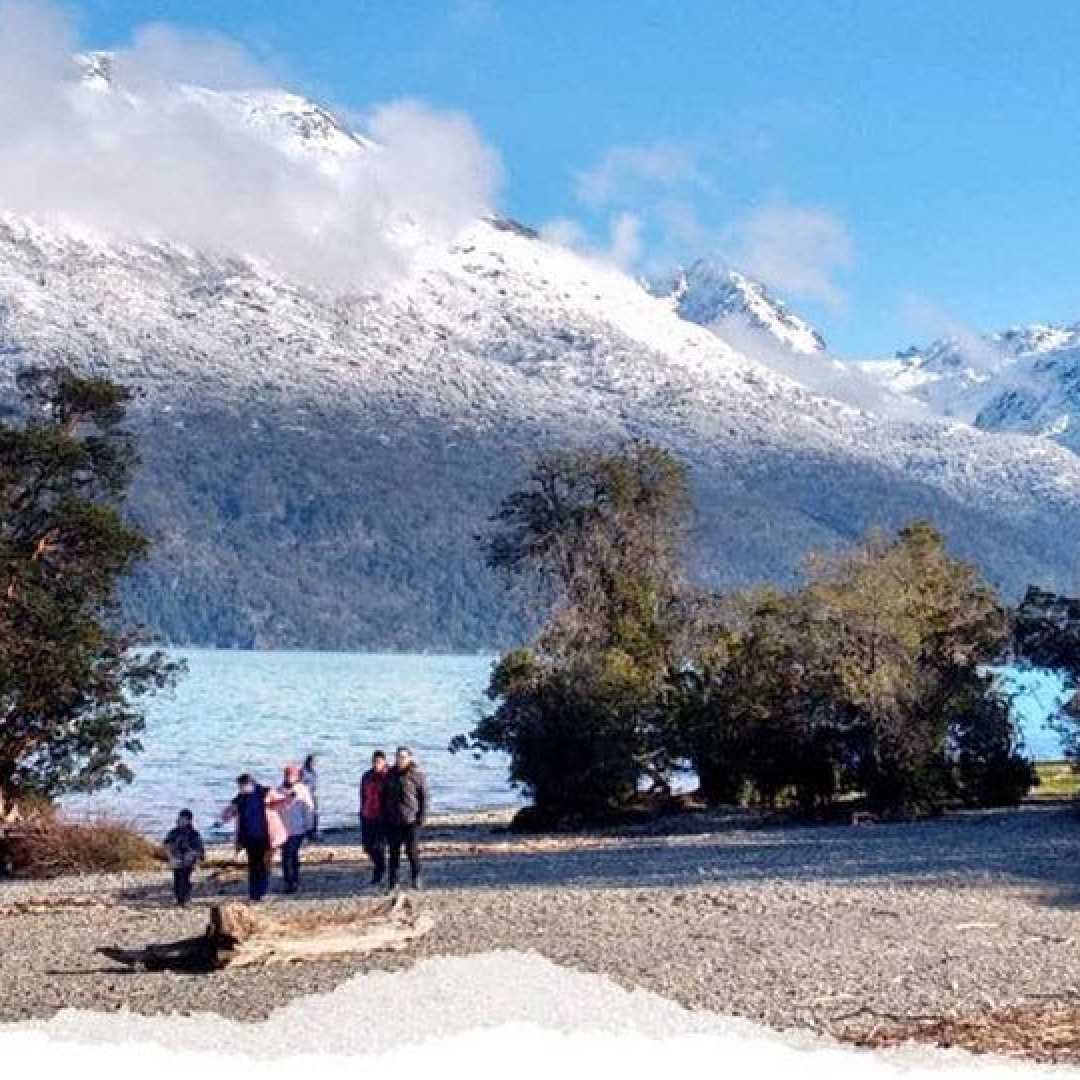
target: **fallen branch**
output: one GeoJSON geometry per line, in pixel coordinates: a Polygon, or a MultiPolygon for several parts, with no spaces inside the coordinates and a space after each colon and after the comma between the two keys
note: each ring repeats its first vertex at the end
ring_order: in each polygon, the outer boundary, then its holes
{"type": "Polygon", "coordinates": [[[411,899],[403,894],[348,914],[310,913],[274,915],[244,904],[231,903],[213,907],[205,934],[165,944],[152,944],[140,949],[100,948],[99,953],[134,970],[204,972],[263,963],[287,963],[328,956],[364,955],[383,950],[401,950],[433,929],[432,916],[418,910],[411,899]]]}

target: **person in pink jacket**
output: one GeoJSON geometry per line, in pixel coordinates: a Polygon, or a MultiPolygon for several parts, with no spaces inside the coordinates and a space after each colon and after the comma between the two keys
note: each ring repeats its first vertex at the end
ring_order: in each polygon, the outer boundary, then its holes
{"type": "Polygon", "coordinates": [[[302,773],[300,767],[288,764],[284,770],[283,783],[277,793],[283,800],[279,810],[280,817],[285,830],[285,839],[282,848],[282,866],[284,881],[284,890],[288,895],[297,892],[299,887],[300,850],[305,839],[311,834],[314,827],[315,815],[314,799],[308,787],[301,779],[302,773]]]}

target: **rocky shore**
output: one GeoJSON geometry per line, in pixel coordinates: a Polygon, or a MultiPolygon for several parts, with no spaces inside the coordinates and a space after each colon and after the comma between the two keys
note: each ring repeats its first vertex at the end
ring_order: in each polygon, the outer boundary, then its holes
{"type": "MultiPolygon", "coordinates": [[[[628,828],[586,835],[519,836],[500,829],[498,814],[439,821],[426,835],[427,883],[422,902],[435,918],[435,932],[405,954],[291,965],[260,979],[240,970],[200,976],[121,973],[95,953],[100,945],[129,947],[199,933],[211,902],[242,895],[241,873],[221,851],[199,882],[194,904],[184,911],[171,906],[166,874],[0,885],[0,1021],[45,1017],[67,1006],[185,1014],[208,1009],[238,1019],[258,1019],[297,996],[330,989],[358,971],[409,966],[420,955],[459,955],[503,949],[537,952],[559,963],[661,993],[685,1005],[752,1018],[782,1028],[799,1026],[859,1041],[896,1026],[1008,1007],[1080,1006],[1080,824],[1071,808],[1053,806],[959,816],[920,824],[765,828],[746,816],[690,815],[653,827],[628,828]],[[31,900],[72,902],[18,911],[31,900]]],[[[328,909],[370,902],[366,866],[352,835],[340,834],[307,849],[300,897],[273,897],[272,905],[328,909]]]]}

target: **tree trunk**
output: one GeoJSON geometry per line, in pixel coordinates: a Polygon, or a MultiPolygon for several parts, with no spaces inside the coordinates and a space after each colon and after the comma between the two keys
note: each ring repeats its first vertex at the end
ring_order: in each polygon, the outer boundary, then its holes
{"type": "Polygon", "coordinates": [[[335,915],[316,912],[271,914],[238,902],[212,907],[209,924],[203,935],[164,944],[151,944],[142,949],[100,948],[101,954],[128,967],[152,971],[168,970],[206,973],[227,967],[266,963],[286,963],[327,956],[364,955],[383,950],[401,950],[433,929],[433,917],[418,910],[410,897],[400,895],[346,915],[335,915]]]}
{"type": "Polygon", "coordinates": [[[17,823],[20,819],[20,813],[18,803],[6,793],[4,789],[0,786],[0,827],[17,823]]]}

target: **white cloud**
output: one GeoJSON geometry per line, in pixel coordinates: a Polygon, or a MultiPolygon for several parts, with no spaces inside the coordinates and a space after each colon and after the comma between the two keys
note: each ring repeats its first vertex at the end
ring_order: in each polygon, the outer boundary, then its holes
{"type": "Polygon", "coordinates": [[[604,207],[639,200],[644,196],[650,197],[657,191],[669,192],[688,189],[708,189],[711,185],[700,163],[700,155],[694,148],[681,143],[661,141],[641,146],[620,146],[609,148],[595,165],[575,174],[575,191],[580,203],[592,207],[604,207]]]}
{"type": "Polygon", "coordinates": [[[645,262],[661,268],[677,246],[704,234],[694,204],[695,199],[711,196],[715,191],[715,185],[702,164],[702,151],[690,144],[671,141],[659,141],[647,144],[610,147],[593,166],[573,174],[575,197],[583,212],[579,218],[561,218],[543,225],[540,232],[551,240],[611,261],[624,269],[641,271],[645,262]]]}
{"type": "Polygon", "coordinates": [[[593,166],[574,175],[574,194],[582,212],[577,220],[562,219],[545,230],[548,234],[640,273],[661,276],[675,264],[703,257],[736,268],[794,299],[816,301],[838,310],[846,300],[839,276],[854,263],[854,244],[848,229],[836,216],[822,209],[775,202],[765,203],[739,216],[734,207],[723,207],[720,187],[702,145],[664,140],[649,143],[610,147],[593,166]]]}
{"type": "Polygon", "coordinates": [[[208,250],[263,258],[291,276],[343,288],[372,285],[404,269],[420,243],[444,243],[493,206],[500,172],[498,160],[465,116],[437,111],[416,102],[391,103],[371,111],[367,127],[377,146],[338,158],[335,169],[324,168],[242,119],[228,99],[177,90],[180,82],[222,91],[259,90],[273,82],[241,48],[221,38],[189,35],[160,26],[144,29],[115,54],[110,91],[92,89],[78,79],[74,58],[80,45],[65,12],[41,3],[0,1],[0,208],[41,218],[74,221],[124,236],[166,238],[208,250]]]}
{"type": "Polygon", "coordinates": [[[834,309],[842,308],[846,296],[837,281],[837,274],[853,265],[855,256],[854,243],[846,226],[834,215],[824,210],[777,203],[760,207],[729,225],[727,249],[731,263],[747,274],[780,291],[799,298],[819,301],[834,309]]]}
{"type": "Polygon", "coordinates": [[[642,223],[640,218],[633,214],[624,212],[616,216],[611,222],[609,256],[619,267],[630,268],[640,259],[642,252],[642,223]]]}
{"type": "Polygon", "coordinates": [[[583,225],[579,222],[569,218],[558,218],[544,223],[539,230],[541,236],[552,243],[575,250],[587,250],[589,246],[588,235],[583,225]]]}
{"type": "Polygon", "coordinates": [[[130,46],[116,50],[113,54],[113,67],[116,77],[122,85],[133,87],[185,83],[220,91],[240,91],[273,85],[267,73],[242,47],[226,38],[210,33],[182,32],[164,24],[153,24],[136,29],[130,46]]]}
{"type": "Polygon", "coordinates": [[[689,201],[677,198],[663,199],[657,209],[657,218],[670,247],[693,251],[699,253],[707,248],[711,242],[708,230],[689,201]]]}
{"type": "Polygon", "coordinates": [[[640,217],[627,211],[609,215],[606,224],[606,231],[602,241],[598,241],[580,222],[569,218],[554,219],[544,224],[538,231],[545,240],[563,247],[607,261],[628,272],[633,270],[639,262],[644,252],[643,223],[640,217]]]}
{"type": "Polygon", "coordinates": [[[904,308],[907,319],[917,333],[928,338],[946,338],[955,342],[963,354],[966,362],[977,374],[989,374],[998,370],[1006,358],[1005,353],[1001,346],[970,325],[952,315],[940,306],[924,297],[912,295],[905,299],[904,308]]]}

